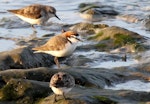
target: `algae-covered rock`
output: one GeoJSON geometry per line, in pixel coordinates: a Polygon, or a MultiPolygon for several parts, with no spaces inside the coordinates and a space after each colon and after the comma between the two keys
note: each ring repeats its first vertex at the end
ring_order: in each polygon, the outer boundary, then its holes
{"type": "Polygon", "coordinates": [[[12,79],[14,78],[10,79],[4,87],[0,89],[0,101],[15,101],[16,103],[17,104],[32,104],[39,99],[42,99],[40,98],[44,97],[48,96],[51,91],[49,87],[48,88],[48,83],[41,82],[29,80],[21,79],[12,79]]]}
{"type": "Polygon", "coordinates": [[[111,26],[113,27],[108,27],[103,29],[99,29],[99,31],[96,35],[89,37],[89,40],[93,40],[99,42],[94,46],[99,50],[105,50],[109,51],[119,48],[121,48],[127,52],[131,52],[144,51],[142,50],[146,49],[146,45],[145,47],[144,44],[142,44],[146,39],[138,34],[136,33],[123,28],[115,26],[111,26]]]}
{"type": "Polygon", "coordinates": [[[71,27],[70,28],[71,30],[76,31],[81,34],[87,34],[85,35],[90,34],[94,34],[97,29],[101,29],[109,26],[105,24],[95,24],[91,23],[81,22],[82,23],[78,23],[74,25],[71,27]]]}

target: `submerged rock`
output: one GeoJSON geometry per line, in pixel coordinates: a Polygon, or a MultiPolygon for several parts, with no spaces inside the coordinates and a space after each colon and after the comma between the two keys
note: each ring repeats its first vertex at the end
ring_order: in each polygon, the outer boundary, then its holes
{"type": "Polygon", "coordinates": [[[94,2],[96,3],[81,3],[78,8],[79,8],[80,16],[85,19],[91,21],[98,21],[103,20],[109,18],[113,18],[113,16],[115,16],[119,14],[116,10],[113,10],[115,9],[111,6],[103,5],[99,2],[94,2]]]}

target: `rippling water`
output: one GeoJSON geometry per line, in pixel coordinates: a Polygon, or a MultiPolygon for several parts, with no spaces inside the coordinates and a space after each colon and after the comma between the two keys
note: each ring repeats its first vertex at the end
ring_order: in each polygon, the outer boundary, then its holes
{"type": "Polygon", "coordinates": [[[150,83],[149,82],[147,83],[137,80],[134,80],[130,81],[123,83],[118,84],[111,87],[106,86],[105,89],[109,89],[118,90],[130,90],[139,91],[150,92],[150,83]]]}
{"type": "MultiPolygon", "coordinates": [[[[7,12],[6,10],[11,9],[16,9],[32,4],[36,3],[45,4],[53,6],[57,9],[57,13],[58,15],[61,19],[61,21],[60,21],[55,18],[49,20],[57,23],[66,23],[70,24],[77,23],[85,20],[79,17],[77,9],[79,4],[85,2],[98,2],[99,0],[72,0],[71,2],[68,0],[64,0],[60,1],[56,0],[41,0],[43,1],[35,0],[18,0],[20,1],[12,0],[1,0],[0,3],[0,19],[5,18],[11,18],[15,19],[18,17],[16,17],[12,14],[7,12]]],[[[135,14],[141,16],[141,18],[143,18],[149,14],[150,10],[150,5],[149,7],[150,1],[148,0],[125,0],[127,1],[119,0],[100,0],[100,2],[105,5],[109,5],[113,6],[116,10],[120,12],[120,14],[135,14]]],[[[149,32],[147,32],[144,30],[142,30],[142,25],[140,24],[132,24],[121,21],[117,19],[113,20],[111,20],[101,21],[104,23],[108,23],[106,24],[120,26],[139,33],[142,35],[144,35],[148,36],[149,32]]],[[[32,32],[32,30],[30,29],[26,29],[22,28],[18,29],[8,29],[4,27],[0,27],[0,36],[14,37],[23,36],[29,36],[32,32]]],[[[42,30],[37,34],[37,36],[41,36],[41,34],[50,32],[40,29],[39,27],[38,30],[42,30]]],[[[22,20],[21,22],[23,22],[22,20]]]]}
{"type": "MultiPolygon", "coordinates": [[[[68,0],[64,0],[60,1],[56,0],[41,0],[43,1],[35,0],[22,0],[18,1],[14,0],[1,0],[0,3],[0,19],[5,18],[17,18],[12,14],[7,12],[6,10],[11,9],[16,9],[32,4],[37,3],[49,5],[53,6],[57,9],[57,13],[58,15],[61,19],[61,21],[60,21],[55,18],[49,20],[57,23],[66,23],[70,24],[77,23],[83,21],[83,19],[79,17],[77,8],[80,3],[87,2],[98,2],[99,0],[72,0],[71,2],[68,0]]],[[[114,7],[116,10],[120,12],[120,14],[135,14],[141,16],[141,18],[143,18],[149,14],[150,10],[150,5],[149,7],[150,1],[148,0],[125,0],[127,1],[119,0],[100,0],[100,2],[105,5],[109,5],[114,7]]],[[[115,25],[123,27],[131,30],[136,31],[142,35],[146,35],[147,33],[146,31],[142,30],[142,28],[141,24],[132,24],[121,21],[117,19],[115,20],[113,20],[101,21],[110,25],[115,25]]],[[[0,36],[27,36],[33,31],[30,29],[7,29],[4,27],[0,27],[0,36]],[[22,32],[23,31],[25,32],[22,32]]],[[[41,30],[40,33],[36,34],[40,37],[42,33],[47,33],[48,31],[41,30]]]]}

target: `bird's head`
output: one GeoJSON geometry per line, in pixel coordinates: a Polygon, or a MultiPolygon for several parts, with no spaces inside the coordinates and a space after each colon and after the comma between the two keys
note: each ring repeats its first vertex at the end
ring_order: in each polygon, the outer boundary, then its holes
{"type": "Polygon", "coordinates": [[[55,17],[60,20],[60,19],[56,14],[56,9],[53,7],[49,6],[47,9],[48,12],[50,17],[55,17]]]}
{"type": "Polygon", "coordinates": [[[71,31],[67,31],[62,34],[65,34],[65,37],[72,42],[74,42],[83,41],[81,40],[79,38],[78,39],[79,35],[77,32],[71,31]]]}

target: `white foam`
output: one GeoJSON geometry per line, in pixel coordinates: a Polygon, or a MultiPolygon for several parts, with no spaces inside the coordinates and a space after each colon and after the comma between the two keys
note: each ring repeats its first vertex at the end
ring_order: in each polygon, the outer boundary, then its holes
{"type": "Polygon", "coordinates": [[[139,80],[133,80],[131,81],[127,81],[129,82],[122,83],[115,85],[112,87],[105,86],[105,89],[119,90],[128,90],[139,91],[150,92],[150,82],[145,83],[147,82],[143,82],[139,80]]]}
{"type": "Polygon", "coordinates": [[[138,63],[137,62],[136,60],[130,60],[125,62],[123,61],[109,61],[101,62],[97,62],[93,63],[96,65],[93,65],[93,68],[106,68],[110,69],[115,67],[128,66],[138,63]]]}

